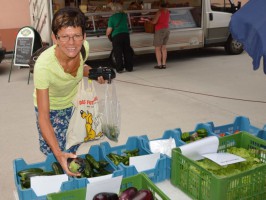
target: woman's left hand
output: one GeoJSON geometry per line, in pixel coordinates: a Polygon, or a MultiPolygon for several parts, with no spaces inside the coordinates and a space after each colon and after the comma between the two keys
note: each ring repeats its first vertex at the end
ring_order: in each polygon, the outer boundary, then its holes
{"type": "Polygon", "coordinates": [[[98,81],[97,79],[98,83],[103,84],[107,81],[105,80],[104,79],[101,75],[99,78],[98,76],[98,81]]]}

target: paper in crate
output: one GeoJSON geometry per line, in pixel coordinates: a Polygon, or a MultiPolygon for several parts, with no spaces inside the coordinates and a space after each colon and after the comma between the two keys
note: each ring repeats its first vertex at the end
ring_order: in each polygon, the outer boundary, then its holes
{"type": "MultiPolygon", "coordinates": [[[[122,183],[120,188],[120,192],[121,192],[130,187],[134,187],[138,189],[138,190],[145,189],[149,189],[153,194],[154,200],[170,200],[170,198],[162,191],[149,179],[145,173],[141,173],[128,177],[122,179],[122,183]]],[[[71,200],[81,200],[86,198],[86,188],[79,188],[81,189],[76,189],[74,190],[57,193],[55,193],[47,195],[47,199],[50,200],[60,200],[64,199],[71,200]]]]}
{"type": "MultiPolygon", "coordinates": [[[[46,200],[46,195],[42,195],[38,196],[32,188],[27,189],[23,189],[21,185],[20,178],[17,173],[22,170],[33,168],[40,168],[44,170],[45,171],[52,171],[52,163],[56,161],[56,160],[53,154],[49,154],[46,158],[46,160],[45,161],[31,164],[27,164],[24,159],[20,158],[14,160],[13,163],[14,176],[14,180],[18,194],[19,199],[22,200],[46,200]]],[[[69,178],[69,180],[65,182],[63,182],[61,187],[60,190],[63,191],[71,190],[75,188],[75,186],[72,178],[69,178]]]]}
{"type": "Polygon", "coordinates": [[[150,179],[154,182],[158,182],[162,181],[166,179],[166,167],[167,161],[165,156],[161,154],[159,155],[159,159],[155,161],[155,165],[153,168],[142,171],[138,171],[136,166],[134,165],[125,165],[124,163],[120,163],[117,165],[107,156],[111,153],[116,154],[120,156],[125,156],[125,151],[131,151],[137,149],[138,149],[138,155],[141,156],[153,156],[150,151],[148,151],[141,146],[141,142],[139,138],[135,136],[130,136],[127,141],[126,144],[118,146],[111,147],[111,145],[107,142],[102,142],[100,145],[103,151],[103,153],[105,157],[105,159],[112,163],[113,167],[117,168],[119,167],[123,169],[123,173],[124,177],[126,177],[134,175],[139,173],[142,172],[146,173],[150,179]]]}
{"type": "MultiPolygon", "coordinates": [[[[97,161],[108,161],[104,155],[101,147],[99,146],[101,145],[92,145],[89,150],[88,153],[89,154],[97,161]]],[[[73,177],[74,181],[75,189],[82,188],[82,187],[86,187],[89,182],[92,181],[93,178],[87,178],[85,177],[81,178],[73,177]]],[[[123,170],[119,167],[114,167],[109,161],[109,164],[104,168],[108,171],[111,172],[111,177],[123,176],[123,170]]],[[[83,155],[78,155],[78,157],[85,159],[86,154],[81,154],[83,155]]],[[[99,178],[98,176],[97,178],[99,178]]]]}
{"type": "Polygon", "coordinates": [[[161,138],[158,138],[150,140],[147,135],[138,136],[141,141],[142,148],[151,153],[157,153],[159,152],[165,155],[166,157],[166,179],[170,179],[171,163],[171,152],[172,148],[175,148],[180,146],[183,145],[183,144],[178,137],[178,132],[182,131],[179,129],[175,129],[171,130],[165,130],[161,138]],[[157,148],[155,149],[156,148],[152,145],[155,143],[156,143],[157,148]]]}
{"type": "Polygon", "coordinates": [[[193,199],[204,200],[224,200],[247,199],[259,199],[261,200],[266,199],[266,141],[262,140],[257,137],[245,132],[239,133],[219,138],[219,145],[218,152],[224,152],[231,147],[235,147],[248,149],[252,149],[256,156],[262,163],[255,168],[232,175],[224,177],[218,176],[203,168],[196,162],[186,157],[180,152],[180,148],[176,148],[172,150],[172,154],[171,183],[179,188],[193,199]]]}
{"type": "Polygon", "coordinates": [[[220,137],[237,133],[240,131],[245,131],[262,139],[266,139],[266,129],[263,128],[261,129],[251,124],[249,118],[248,118],[244,116],[237,116],[232,123],[226,124],[220,126],[216,126],[215,127],[214,122],[207,122],[207,124],[209,124],[211,128],[211,132],[216,135],[220,137]]]}

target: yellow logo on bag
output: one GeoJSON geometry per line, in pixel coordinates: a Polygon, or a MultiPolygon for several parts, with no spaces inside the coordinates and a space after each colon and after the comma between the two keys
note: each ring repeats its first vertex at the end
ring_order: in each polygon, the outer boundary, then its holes
{"type": "Polygon", "coordinates": [[[84,142],[86,142],[92,140],[98,139],[103,136],[103,133],[101,132],[100,131],[97,135],[94,129],[93,131],[92,125],[93,123],[93,118],[91,113],[89,112],[87,112],[87,113],[82,110],[80,112],[82,118],[86,120],[85,129],[86,127],[86,137],[84,138],[84,142]]]}

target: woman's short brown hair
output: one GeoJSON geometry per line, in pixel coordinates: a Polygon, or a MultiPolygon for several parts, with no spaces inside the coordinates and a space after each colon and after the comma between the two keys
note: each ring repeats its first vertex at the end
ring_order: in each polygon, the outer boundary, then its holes
{"type": "Polygon", "coordinates": [[[52,22],[52,30],[55,36],[61,28],[72,27],[81,27],[82,29],[82,34],[86,33],[85,32],[85,23],[86,21],[84,13],[83,14],[79,8],[69,7],[64,7],[56,12],[54,15],[52,22]]]}

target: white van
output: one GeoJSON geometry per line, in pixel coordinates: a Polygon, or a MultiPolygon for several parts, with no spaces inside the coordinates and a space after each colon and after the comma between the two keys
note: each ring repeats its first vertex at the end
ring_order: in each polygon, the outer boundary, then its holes
{"type": "MultiPolygon", "coordinates": [[[[225,46],[225,51],[229,54],[239,54],[243,52],[243,46],[232,38],[229,29],[229,24],[232,14],[241,8],[241,4],[236,5],[229,0],[168,0],[168,4],[171,19],[169,24],[170,30],[170,37],[167,46],[168,51],[201,48],[212,46],[225,46]]],[[[112,51],[112,45],[105,34],[107,26],[108,20],[112,13],[107,3],[111,1],[103,0],[94,1],[80,0],[50,0],[44,1],[39,0],[29,2],[36,5],[31,5],[32,26],[38,31],[45,42],[52,44],[50,37],[51,33],[51,22],[53,14],[57,9],[66,6],[77,6],[85,13],[87,20],[86,35],[90,45],[90,53],[89,60],[108,58],[112,51]]],[[[148,27],[145,27],[145,19],[152,19],[159,6],[159,1],[151,0],[145,0],[140,3],[137,1],[129,1],[122,1],[124,9],[128,16],[128,22],[130,33],[131,44],[135,54],[138,55],[154,52],[153,41],[153,34],[149,32],[148,27]],[[132,7],[132,3],[139,6],[132,7]]]]}

